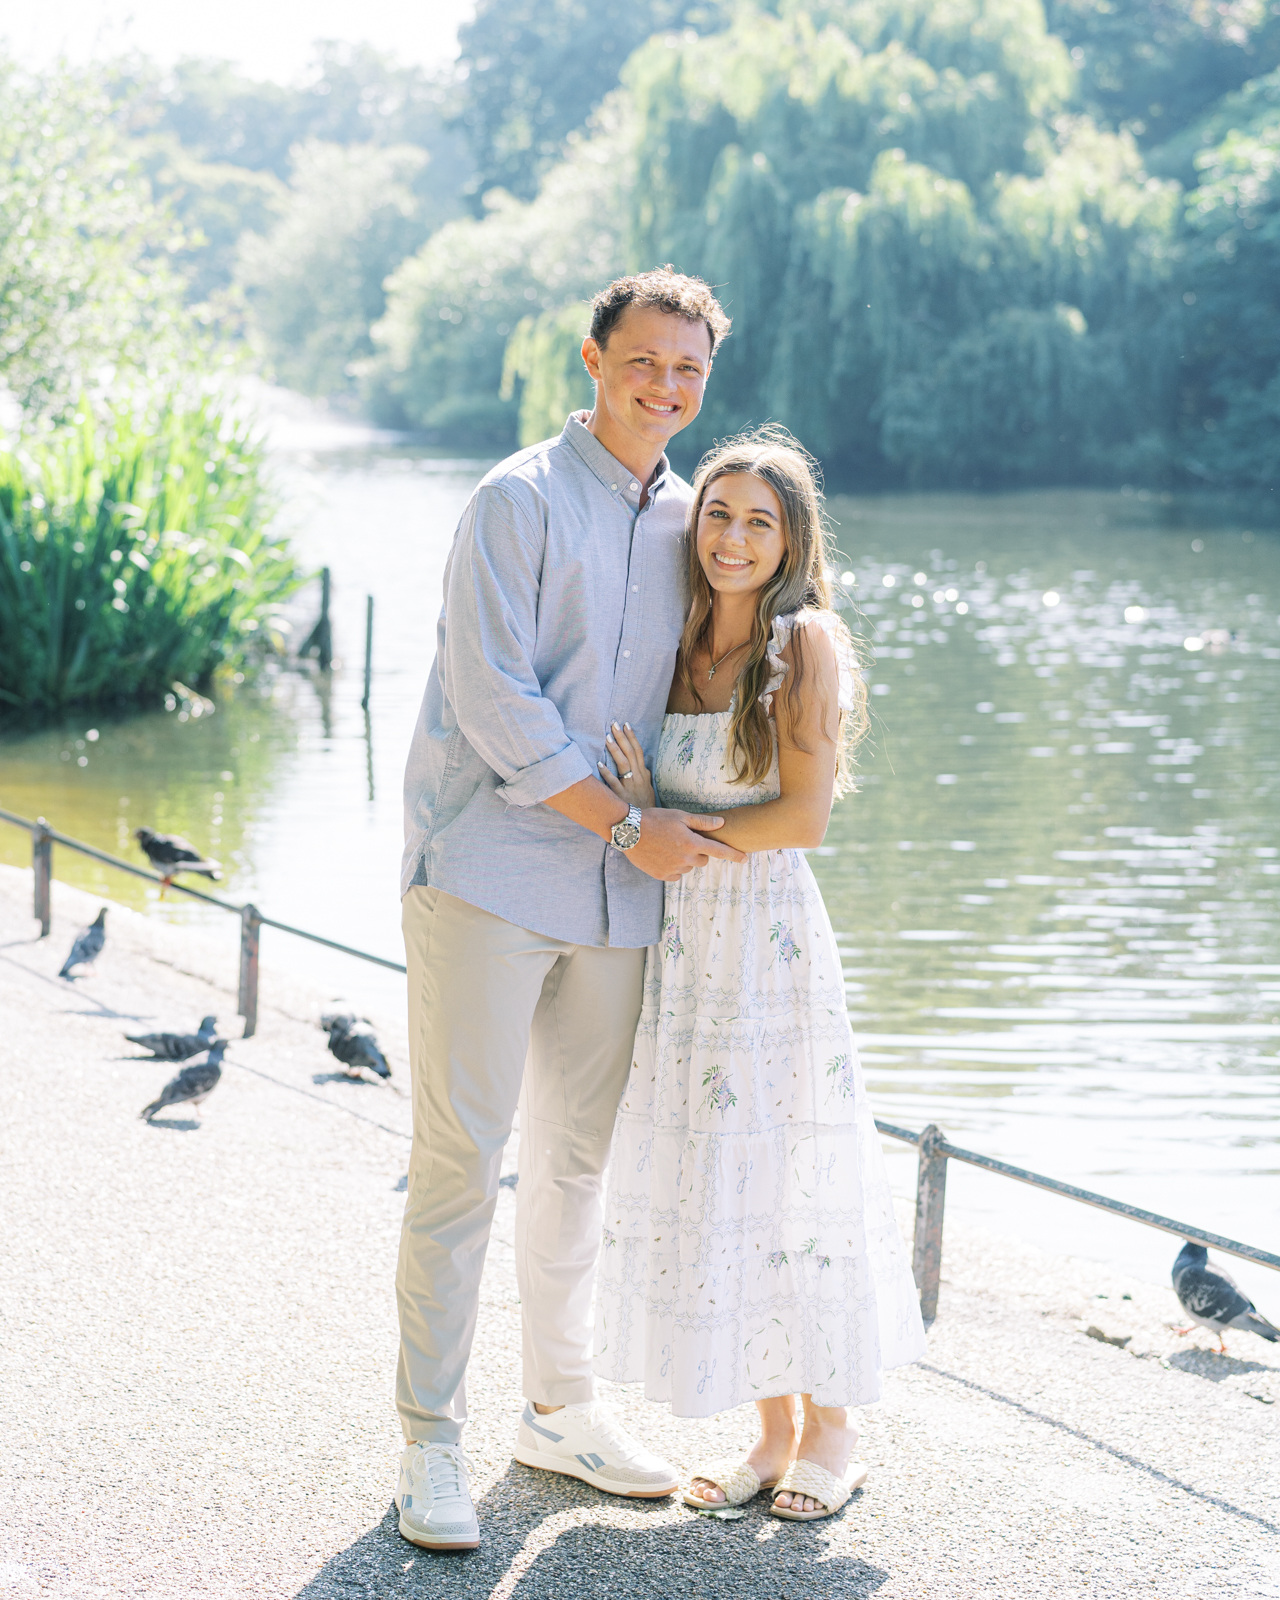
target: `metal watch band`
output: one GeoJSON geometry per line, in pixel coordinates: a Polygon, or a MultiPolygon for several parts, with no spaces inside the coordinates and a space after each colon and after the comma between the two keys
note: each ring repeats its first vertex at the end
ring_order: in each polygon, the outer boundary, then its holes
{"type": "Polygon", "coordinates": [[[631,804],[625,817],[611,829],[611,841],[616,848],[625,853],[631,849],[639,842],[642,813],[638,806],[631,804]]]}

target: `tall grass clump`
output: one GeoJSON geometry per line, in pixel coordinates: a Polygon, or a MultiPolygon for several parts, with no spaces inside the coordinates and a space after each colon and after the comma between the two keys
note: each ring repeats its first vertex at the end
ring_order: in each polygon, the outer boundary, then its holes
{"type": "Polygon", "coordinates": [[[270,531],[276,505],[266,482],[262,450],[246,423],[229,419],[210,401],[190,406],[164,406],[145,418],[121,410],[100,424],[83,407],[73,425],[25,448],[0,452],[0,713],[51,715],[73,707],[158,703],[174,682],[206,689],[217,672],[248,668],[279,642],[280,608],[300,579],[286,543],[270,531]]]}

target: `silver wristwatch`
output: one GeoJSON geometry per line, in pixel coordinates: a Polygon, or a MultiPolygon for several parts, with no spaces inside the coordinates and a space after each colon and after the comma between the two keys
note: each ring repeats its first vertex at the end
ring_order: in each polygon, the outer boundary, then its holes
{"type": "Polygon", "coordinates": [[[633,849],[640,839],[641,809],[634,804],[629,807],[626,817],[613,826],[611,833],[611,839],[613,846],[624,853],[633,849]]]}

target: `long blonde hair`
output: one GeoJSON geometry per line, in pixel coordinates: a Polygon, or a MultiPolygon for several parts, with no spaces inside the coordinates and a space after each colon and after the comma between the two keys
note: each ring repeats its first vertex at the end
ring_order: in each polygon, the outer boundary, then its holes
{"type": "MultiPolygon", "coordinates": [[[[830,555],[817,463],[784,427],[772,424],[745,432],[717,446],[698,463],[686,528],[688,571],[691,602],[678,653],[678,669],[685,687],[699,708],[703,703],[689,665],[699,646],[710,647],[713,593],[697,554],[697,526],[709,486],[722,477],[746,472],[772,487],[781,508],[785,550],[777,571],[758,592],[751,640],[736,679],[729,743],[736,784],[755,785],[767,776],[773,760],[773,732],[761,699],[771,673],[766,651],[774,620],[808,607],[832,611],[832,592],[828,571],[830,555]]],[[[855,708],[839,715],[836,795],[851,788],[852,753],[868,729],[866,685],[860,672],[854,672],[855,708]]],[[[793,667],[784,680],[787,708],[794,722],[805,675],[803,627],[792,631],[793,667]]],[[[857,656],[857,645],[845,628],[851,651],[857,656]]]]}

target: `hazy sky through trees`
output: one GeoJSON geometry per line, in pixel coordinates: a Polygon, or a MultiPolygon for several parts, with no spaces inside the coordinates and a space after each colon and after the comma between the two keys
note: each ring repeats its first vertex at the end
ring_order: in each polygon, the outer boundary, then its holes
{"type": "Polygon", "coordinates": [[[423,0],[412,6],[398,0],[269,0],[222,0],[217,7],[197,7],[166,0],[49,0],[39,7],[9,8],[0,22],[0,44],[27,66],[42,69],[61,54],[78,63],[137,50],[167,65],[186,55],[234,60],[247,75],[288,83],[306,71],[317,38],[368,43],[407,62],[434,68],[453,60],[457,50],[457,28],[474,12],[473,0],[423,0]]]}

